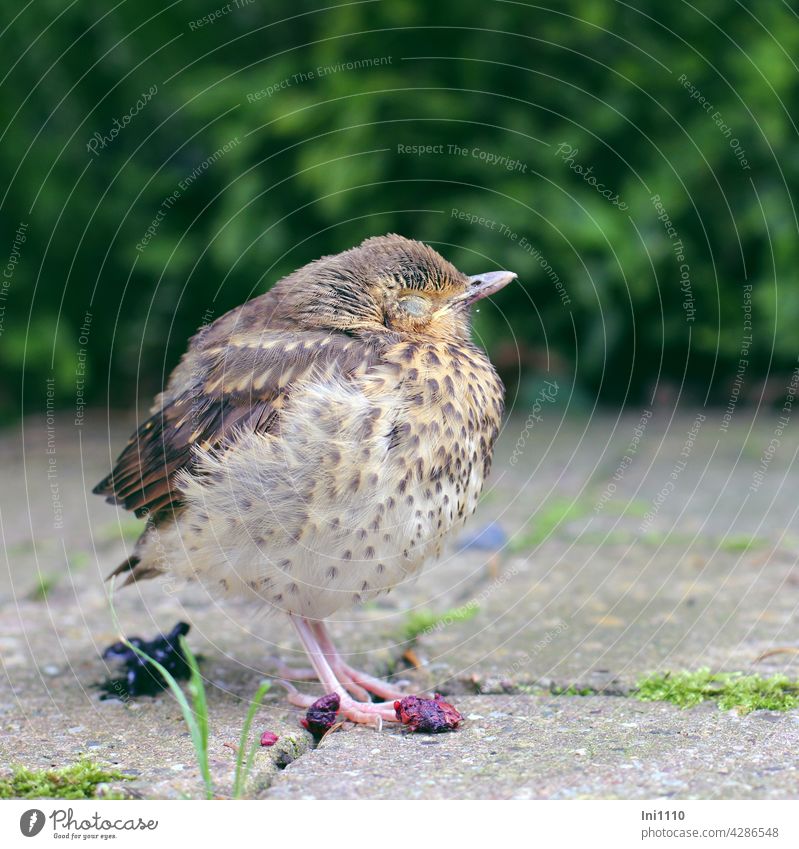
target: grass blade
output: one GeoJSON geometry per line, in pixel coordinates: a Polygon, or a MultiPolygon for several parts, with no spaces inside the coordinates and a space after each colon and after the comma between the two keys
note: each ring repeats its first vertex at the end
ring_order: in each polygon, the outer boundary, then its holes
{"type": "Polygon", "coordinates": [[[116,579],[112,579],[109,591],[109,604],[113,622],[122,642],[135,653],[151,664],[162,676],[179,705],[185,722],[189,730],[198,764],[205,786],[206,798],[211,799],[214,794],[208,758],[208,720],[205,693],[196,659],[184,639],[179,638],[191,670],[190,688],[196,709],[192,708],[177,681],[164,666],[131,643],[123,634],[114,605],[113,599],[116,579]]]}
{"type": "MultiPolygon", "coordinates": [[[[209,730],[207,700],[203,681],[196,658],[193,654],[184,636],[180,635],[179,643],[183,651],[190,669],[189,689],[193,699],[193,717],[195,721],[196,737],[192,736],[198,763],[206,789],[206,798],[213,798],[214,794],[208,755],[208,744],[209,730]]],[[[172,676],[158,664],[156,668],[171,679],[177,689],[180,689],[172,676]]]]}
{"type": "Polygon", "coordinates": [[[247,779],[251,769],[259,743],[255,741],[248,749],[247,744],[251,725],[264,697],[271,687],[271,683],[267,681],[260,685],[250,705],[242,730],[237,753],[236,766],[233,788],[233,799],[240,799],[243,795],[247,779]]]}

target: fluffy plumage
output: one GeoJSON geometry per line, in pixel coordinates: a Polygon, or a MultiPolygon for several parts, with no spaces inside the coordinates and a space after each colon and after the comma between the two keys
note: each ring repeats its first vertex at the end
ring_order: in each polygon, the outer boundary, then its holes
{"type": "Polygon", "coordinates": [[[305,620],[320,620],[340,607],[391,589],[437,554],[446,535],[473,511],[489,467],[503,407],[503,388],[486,355],[470,341],[468,303],[499,288],[515,276],[502,271],[468,278],[426,245],[394,235],[369,239],[357,248],[313,262],[278,282],[271,291],[231,311],[196,335],[145,422],[122,453],[112,472],[94,491],[149,519],[133,555],[117,569],[132,580],[161,573],[200,581],[215,593],[248,597],[305,620]]]}

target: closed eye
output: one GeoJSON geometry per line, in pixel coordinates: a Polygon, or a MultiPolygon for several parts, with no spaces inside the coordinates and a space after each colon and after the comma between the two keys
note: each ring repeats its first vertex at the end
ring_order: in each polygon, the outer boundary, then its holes
{"type": "Polygon", "coordinates": [[[425,315],[430,310],[430,303],[426,298],[416,295],[410,295],[399,299],[398,304],[399,308],[409,315],[417,317],[425,315]]]}

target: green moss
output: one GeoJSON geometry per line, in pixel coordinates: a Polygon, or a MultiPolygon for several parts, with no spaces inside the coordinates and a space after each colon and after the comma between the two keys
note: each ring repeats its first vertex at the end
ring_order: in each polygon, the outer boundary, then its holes
{"type": "Polygon", "coordinates": [[[91,561],[89,553],[84,551],[73,551],[68,553],[68,564],[71,571],[76,571],[81,570],[87,567],[91,561]]]}
{"type": "Polygon", "coordinates": [[[736,552],[744,552],[751,548],[758,547],[762,547],[767,544],[767,541],[753,536],[740,535],[723,538],[718,545],[721,550],[736,552]]]}
{"type": "Polygon", "coordinates": [[[628,502],[614,501],[612,500],[607,502],[603,509],[607,514],[636,518],[644,518],[648,513],[650,506],[648,502],[638,499],[633,499],[628,502]]]}
{"type": "MultiPolygon", "coordinates": [[[[531,519],[531,528],[514,536],[509,543],[509,550],[514,553],[528,550],[538,545],[560,530],[565,523],[591,515],[593,511],[593,502],[586,498],[575,499],[556,497],[541,507],[531,519]]],[[[590,533],[586,532],[580,533],[580,541],[589,544],[603,543],[610,544],[628,544],[637,538],[632,532],[624,529],[619,529],[608,534],[604,532],[590,533]]],[[[643,517],[649,508],[649,503],[634,499],[627,503],[608,502],[604,507],[606,514],[634,518],[643,517]]]]}
{"type": "MultiPolygon", "coordinates": [[[[768,545],[768,540],[760,537],[745,535],[737,535],[721,538],[708,538],[703,542],[707,545],[717,545],[720,550],[735,552],[744,552],[751,548],[761,548],[768,545]]],[[[638,537],[639,542],[652,546],[659,547],[665,545],[679,545],[696,544],[697,540],[694,535],[682,533],[673,529],[667,531],[649,530],[638,537]]]]}
{"type": "Polygon", "coordinates": [[[541,507],[531,519],[532,529],[513,537],[509,544],[510,552],[517,552],[532,548],[549,538],[559,526],[568,521],[587,515],[589,511],[588,502],[563,498],[555,498],[541,507]]]}
{"type": "Polygon", "coordinates": [[[441,613],[436,613],[428,609],[422,609],[409,612],[403,624],[403,633],[404,639],[410,641],[416,639],[419,635],[445,627],[455,622],[466,621],[474,617],[479,609],[479,605],[475,601],[457,608],[453,608],[441,613]]]}
{"type": "Polygon", "coordinates": [[[573,685],[566,687],[560,687],[556,685],[551,685],[549,691],[552,695],[563,696],[580,696],[582,697],[596,695],[597,691],[593,688],[589,687],[579,688],[573,685]]]}
{"type": "Polygon", "coordinates": [[[641,542],[654,547],[659,547],[669,542],[674,542],[674,538],[669,531],[668,534],[662,531],[655,530],[651,530],[641,535],[640,540],[641,542]]]}
{"type": "Polygon", "coordinates": [[[705,668],[692,672],[670,672],[653,675],[638,681],[636,698],[643,701],[667,701],[686,709],[708,700],[716,701],[723,710],[737,709],[743,715],[756,710],[786,711],[799,706],[799,682],[791,680],[782,674],[766,678],[756,675],[747,676],[740,673],[711,673],[709,669],[705,668]]]}
{"type": "Polygon", "coordinates": [[[45,601],[50,593],[58,583],[58,576],[40,573],[38,577],[38,581],[36,585],[30,592],[29,597],[35,601],[45,601]]]}
{"type": "MultiPolygon", "coordinates": [[[[40,770],[31,770],[21,766],[15,768],[10,776],[0,779],[0,799],[36,799],[40,798],[83,799],[97,798],[98,786],[112,781],[129,780],[129,777],[119,772],[94,763],[86,759],[82,759],[77,763],[60,769],[40,770]]],[[[125,798],[121,793],[104,793],[102,798],[125,798]]]]}

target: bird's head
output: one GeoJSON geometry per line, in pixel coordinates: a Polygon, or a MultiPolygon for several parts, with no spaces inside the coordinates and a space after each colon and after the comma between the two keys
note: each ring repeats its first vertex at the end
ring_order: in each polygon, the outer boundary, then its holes
{"type": "Polygon", "coordinates": [[[470,331],[470,304],[497,292],[517,276],[511,272],[496,271],[470,276],[463,274],[428,245],[393,234],[368,239],[359,246],[336,255],[324,257],[305,266],[279,283],[272,292],[278,297],[277,312],[307,328],[336,330],[348,333],[392,332],[401,336],[443,339],[467,339],[470,331]]]}

